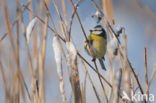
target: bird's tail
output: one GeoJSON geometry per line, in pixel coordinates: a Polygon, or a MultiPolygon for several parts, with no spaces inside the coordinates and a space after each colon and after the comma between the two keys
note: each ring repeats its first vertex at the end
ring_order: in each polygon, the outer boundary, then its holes
{"type": "Polygon", "coordinates": [[[106,70],[104,63],[102,59],[99,59],[100,64],[102,68],[102,69],[106,70]]]}

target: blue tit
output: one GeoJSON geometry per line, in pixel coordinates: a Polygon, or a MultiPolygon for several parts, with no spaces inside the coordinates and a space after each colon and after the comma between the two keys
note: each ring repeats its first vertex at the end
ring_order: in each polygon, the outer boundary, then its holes
{"type": "Polygon", "coordinates": [[[107,46],[107,37],[106,32],[102,26],[101,25],[97,25],[97,26],[90,30],[90,34],[87,38],[87,39],[84,44],[84,47],[86,51],[89,55],[93,56],[93,57],[92,61],[96,61],[94,60],[98,59],[102,68],[102,69],[106,70],[103,60],[104,60],[104,56],[106,52],[107,46]],[[89,49],[88,43],[90,46],[90,50],[89,49]],[[90,51],[91,49],[91,54],[90,54],[89,50],[90,51]]]}

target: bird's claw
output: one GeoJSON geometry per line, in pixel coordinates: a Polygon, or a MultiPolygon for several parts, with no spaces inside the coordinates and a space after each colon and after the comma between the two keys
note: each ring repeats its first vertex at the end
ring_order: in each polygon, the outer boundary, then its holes
{"type": "Polygon", "coordinates": [[[104,59],[106,58],[102,57],[103,60],[106,60],[104,59]]]}
{"type": "Polygon", "coordinates": [[[92,60],[94,63],[96,59],[94,58],[92,60]]]}

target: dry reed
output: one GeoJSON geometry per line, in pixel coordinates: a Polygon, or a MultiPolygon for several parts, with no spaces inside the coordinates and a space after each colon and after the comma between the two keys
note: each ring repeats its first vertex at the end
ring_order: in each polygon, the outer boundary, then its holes
{"type": "MultiPolygon", "coordinates": [[[[87,40],[87,35],[82,23],[80,16],[77,10],[79,6],[83,0],[79,0],[75,5],[73,1],[74,0],[70,0],[70,5],[72,6],[72,10],[71,17],[67,14],[67,7],[66,0],[61,0],[62,6],[61,4],[62,9],[60,9],[55,0],[47,0],[41,1],[37,0],[37,10],[38,14],[35,14],[33,0],[29,0],[29,1],[26,5],[24,4],[22,5],[20,0],[17,0],[16,15],[16,19],[12,24],[10,17],[9,19],[8,7],[5,0],[1,0],[3,7],[5,22],[7,29],[4,35],[0,39],[0,44],[8,34],[9,40],[10,45],[11,43],[11,50],[13,58],[15,62],[16,68],[16,72],[10,73],[15,78],[11,78],[8,80],[14,80],[14,82],[7,83],[7,75],[5,75],[5,69],[0,58],[0,69],[2,81],[5,93],[5,99],[6,103],[18,103],[22,102],[27,103],[46,103],[45,82],[46,78],[45,77],[45,59],[47,51],[46,52],[47,44],[48,30],[52,31],[57,40],[58,44],[52,47],[59,48],[60,58],[55,57],[56,63],[59,58],[61,68],[58,69],[59,82],[60,90],[62,96],[62,100],[64,103],[68,103],[68,98],[66,92],[65,87],[70,85],[71,86],[73,101],[75,103],[86,103],[87,89],[86,82],[87,84],[87,78],[93,90],[94,94],[93,94],[99,103],[111,103],[112,101],[116,103],[125,103],[125,100],[122,99],[123,95],[122,96],[121,91],[125,91],[130,98],[131,91],[137,92],[135,91],[140,91],[144,96],[144,93],[148,95],[148,99],[150,93],[149,89],[151,85],[153,79],[156,73],[156,67],[154,67],[151,77],[148,73],[147,64],[147,56],[146,47],[144,50],[145,81],[145,90],[141,84],[142,80],[141,82],[136,74],[127,55],[127,36],[124,32],[123,39],[123,45],[119,36],[120,36],[124,27],[117,32],[114,30],[113,25],[115,25],[114,14],[113,12],[112,1],[105,0],[101,0],[102,11],[94,0],[91,0],[92,3],[97,12],[101,13],[98,22],[102,22],[108,32],[108,36],[112,39],[115,39],[118,45],[117,49],[118,53],[116,57],[118,59],[120,67],[119,76],[116,75],[115,68],[111,65],[116,64],[111,57],[115,57],[112,53],[108,53],[108,58],[110,62],[108,69],[110,68],[110,78],[106,76],[103,76],[98,67],[96,61],[93,62],[94,66],[86,59],[86,56],[82,56],[81,51],[77,50],[71,35],[75,35],[70,31],[74,28],[72,26],[74,19],[75,14],[78,21],[77,22],[80,26],[82,34],[82,38],[86,38],[84,39],[87,40]],[[24,35],[25,46],[26,50],[28,66],[30,75],[30,81],[33,88],[29,88],[27,83],[25,81],[26,78],[23,75],[21,64],[20,56],[21,50],[20,46],[21,44],[20,40],[22,36],[20,26],[22,26],[22,30],[24,35]],[[24,21],[24,14],[26,10],[29,14],[30,22],[35,17],[37,18],[39,25],[37,25],[40,30],[39,38],[35,28],[31,33],[32,43],[32,48],[29,47],[30,45],[27,38],[26,27],[24,21]],[[68,79],[69,77],[70,84],[66,83],[63,78],[64,77],[63,73],[65,68],[62,64],[63,59],[65,61],[65,65],[69,71],[68,79]],[[59,18],[59,21],[54,21],[53,18],[54,14],[51,14],[50,5],[50,1],[54,7],[59,18]],[[84,83],[81,83],[80,77],[81,77],[79,72],[81,68],[78,61],[79,59],[85,72],[85,76],[84,83]],[[92,69],[97,76],[99,80],[100,86],[94,83],[92,75],[88,72],[92,69]],[[54,23],[59,23],[60,29],[60,35],[57,27],[54,23]],[[102,86],[102,92],[96,89],[102,86]],[[16,32],[12,31],[14,26],[16,26],[16,32]],[[101,92],[104,96],[103,98],[99,95],[101,92]],[[39,9],[43,6],[43,10],[39,9]],[[139,90],[135,90],[135,88],[139,88],[139,90]],[[42,13],[45,13],[44,18],[42,13]],[[38,46],[37,41],[39,41],[39,46],[38,46]],[[110,96],[108,91],[111,91],[110,96]],[[108,80],[111,78],[112,81],[108,80]]],[[[155,21],[155,17],[151,11],[143,5],[137,0],[138,5],[155,21]]],[[[89,43],[88,45],[90,50],[89,51],[93,58],[89,43]]],[[[146,98],[142,99],[145,103],[147,102],[146,98]]],[[[98,14],[94,16],[99,16],[98,14]]],[[[131,102],[136,102],[135,100],[131,102]]],[[[54,55],[56,55],[56,51],[54,55]]]]}

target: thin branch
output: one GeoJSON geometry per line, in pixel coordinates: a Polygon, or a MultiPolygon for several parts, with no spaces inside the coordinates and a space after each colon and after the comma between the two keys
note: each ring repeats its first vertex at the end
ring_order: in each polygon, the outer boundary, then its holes
{"type": "Polygon", "coordinates": [[[73,22],[74,16],[75,16],[75,12],[77,9],[78,7],[82,0],[79,0],[75,7],[76,9],[74,10],[73,11],[70,21],[69,30],[68,29],[69,33],[69,40],[70,42],[71,34],[71,30],[73,22]]]}
{"type": "Polygon", "coordinates": [[[70,0],[71,3],[76,15],[79,22],[81,28],[86,40],[87,40],[87,36],[84,29],[79,16],[76,10],[76,6],[75,8],[74,4],[72,0],[70,0]]]}
{"type": "MultiPolygon", "coordinates": [[[[20,18],[20,16],[18,16],[14,22],[13,21],[12,28],[11,28],[12,30],[14,26],[20,18]]],[[[0,38],[0,42],[5,39],[6,35],[7,37],[8,32],[4,33],[4,35],[0,38]]],[[[22,14],[24,13],[26,9],[25,9],[21,11],[21,15],[22,14]]],[[[27,3],[26,6],[27,8],[29,5],[29,3],[27,3]]]]}
{"type": "MultiPolygon", "coordinates": [[[[106,103],[108,103],[108,98],[103,84],[101,78],[98,73],[97,74],[100,81],[100,83],[102,87],[106,101],[106,103]]],[[[94,62],[95,67],[97,72],[98,72],[99,72],[98,68],[97,67],[96,62],[94,62]]]]}
{"type": "MultiPolygon", "coordinates": [[[[150,87],[152,81],[156,73],[156,67],[154,67],[154,69],[152,73],[151,77],[148,84],[148,87],[150,87]]],[[[147,91],[147,90],[146,89],[146,91],[147,91]]]]}
{"type": "Polygon", "coordinates": [[[119,103],[120,90],[122,78],[122,69],[120,70],[119,79],[118,83],[119,83],[117,90],[117,94],[118,94],[117,98],[116,102],[117,100],[117,103],[119,103]]]}
{"type": "Polygon", "coordinates": [[[5,91],[6,101],[6,103],[11,103],[9,94],[9,90],[8,89],[6,80],[5,75],[2,64],[1,63],[0,61],[0,68],[1,76],[3,83],[2,83],[5,91]]]}
{"type": "MultiPolygon", "coordinates": [[[[54,29],[52,29],[55,35],[56,36],[60,46],[62,52],[66,62],[67,62],[67,59],[65,53],[63,49],[63,47],[61,43],[60,39],[64,42],[65,42],[67,41],[63,39],[58,33],[55,26],[52,18],[49,12],[49,9],[47,5],[46,4],[45,2],[45,6],[47,10],[50,21],[54,29]]],[[[49,25],[49,27],[50,27],[50,26],[49,25]]]]}
{"type": "Polygon", "coordinates": [[[89,74],[87,69],[82,58],[80,58],[82,64],[85,70],[87,76],[90,82],[95,94],[97,99],[99,103],[101,103],[101,101],[96,89],[90,75],[89,74]]]}
{"type": "Polygon", "coordinates": [[[25,25],[23,20],[23,16],[21,16],[21,20],[22,28],[24,35],[24,39],[26,47],[28,59],[29,69],[32,82],[32,86],[34,97],[34,101],[36,97],[37,99],[36,95],[37,91],[37,88],[35,88],[35,84],[33,76],[34,76],[33,72],[33,68],[32,61],[30,53],[29,48],[27,41],[26,34],[25,25]]]}
{"type": "MultiPolygon", "coordinates": [[[[64,25],[63,27],[64,22],[63,17],[62,17],[60,12],[55,2],[55,0],[52,0],[53,3],[59,17],[61,22],[60,23],[60,28],[61,26],[63,31],[63,35],[65,39],[66,40],[67,40],[67,36],[65,32],[64,25]]],[[[66,26],[65,28],[67,28],[66,26]]]]}
{"type": "Polygon", "coordinates": [[[144,59],[145,71],[145,83],[147,92],[146,90],[146,92],[149,97],[149,92],[148,81],[148,77],[147,72],[148,74],[147,67],[147,59],[146,48],[144,48],[144,59]]]}

